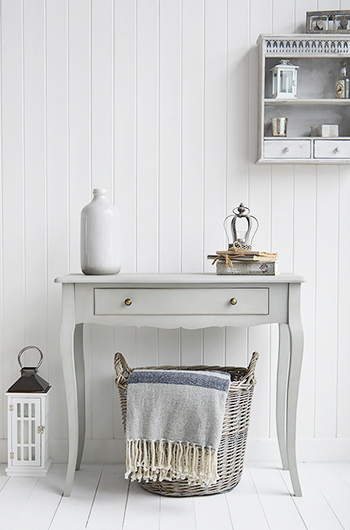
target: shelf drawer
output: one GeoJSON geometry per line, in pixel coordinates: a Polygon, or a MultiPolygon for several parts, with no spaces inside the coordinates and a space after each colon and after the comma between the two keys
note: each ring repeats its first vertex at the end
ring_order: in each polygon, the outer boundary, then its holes
{"type": "Polygon", "coordinates": [[[94,315],[192,315],[245,314],[249,315],[260,314],[265,315],[269,314],[269,288],[203,289],[138,289],[94,288],[94,315]]]}
{"type": "Polygon", "coordinates": [[[314,140],[314,154],[315,158],[345,159],[350,159],[350,140],[314,140]]]}
{"type": "Polygon", "coordinates": [[[311,158],[311,140],[264,140],[264,157],[274,159],[291,159],[293,158],[298,159],[302,158],[304,159],[311,158]]]}

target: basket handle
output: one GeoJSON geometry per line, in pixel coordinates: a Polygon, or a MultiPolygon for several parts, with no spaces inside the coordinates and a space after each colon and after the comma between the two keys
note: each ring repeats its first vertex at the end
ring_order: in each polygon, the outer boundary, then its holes
{"type": "Polygon", "coordinates": [[[116,378],[115,383],[120,388],[126,389],[128,382],[132,369],[128,365],[122,353],[118,352],[114,355],[114,365],[116,374],[116,378]]]}
{"type": "Polygon", "coordinates": [[[255,382],[255,370],[257,362],[259,358],[259,354],[256,350],[252,355],[245,377],[240,381],[239,385],[242,384],[247,384],[245,383],[251,384],[255,382]]]}

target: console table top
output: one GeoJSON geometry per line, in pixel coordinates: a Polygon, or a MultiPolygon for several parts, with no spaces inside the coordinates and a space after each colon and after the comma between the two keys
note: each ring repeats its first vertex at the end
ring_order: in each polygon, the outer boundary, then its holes
{"type": "Polygon", "coordinates": [[[62,276],[55,279],[55,283],[84,284],[108,284],[128,286],[133,285],[145,285],[150,286],[155,285],[202,285],[204,286],[217,285],[243,284],[270,283],[301,283],[305,281],[304,277],[291,273],[281,273],[275,276],[249,275],[218,275],[215,273],[121,273],[114,275],[85,275],[81,273],[75,273],[62,276]]]}

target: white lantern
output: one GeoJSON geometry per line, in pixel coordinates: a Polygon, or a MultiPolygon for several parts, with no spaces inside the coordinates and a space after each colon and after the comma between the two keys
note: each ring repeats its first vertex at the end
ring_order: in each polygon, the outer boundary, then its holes
{"type": "Polygon", "coordinates": [[[48,421],[50,384],[37,375],[37,371],[43,360],[42,352],[36,346],[28,346],[19,352],[18,359],[21,369],[21,377],[7,390],[8,408],[8,465],[5,471],[8,476],[45,476],[51,462],[48,457],[48,421]],[[20,359],[22,353],[29,349],[35,349],[39,351],[41,357],[37,367],[22,367],[20,359]]]}
{"type": "Polygon", "coordinates": [[[300,66],[296,66],[289,63],[289,60],[281,60],[280,63],[275,66],[271,69],[272,75],[272,97],[278,99],[285,99],[296,98],[297,94],[297,70],[300,66]]]}

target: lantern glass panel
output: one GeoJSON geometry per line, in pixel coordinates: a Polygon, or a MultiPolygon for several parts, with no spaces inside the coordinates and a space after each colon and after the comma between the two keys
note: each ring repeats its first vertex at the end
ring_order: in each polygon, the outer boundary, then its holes
{"type": "Polygon", "coordinates": [[[272,94],[275,95],[277,94],[277,72],[275,71],[273,72],[272,81],[272,94]]]}
{"type": "Polygon", "coordinates": [[[292,94],[293,90],[293,71],[289,70],[281,70],[280,73],[280,92],[284,94],[292,94]]]}
{"type": "Polygon", "coordinates": [[[35,420],[32,420],[31,423],[31,443],[34,444],[35,444],[35,420]]]}
{"type": "Polygon", "coordinates": [[[26,420],[24,420],[23,425],[23,443],[27,444],[29,443],[28,428],[29,428],[28,421],[26,420]]]}

